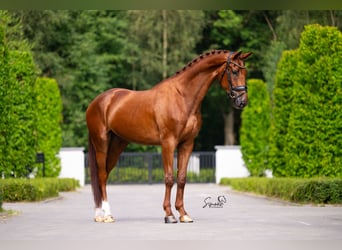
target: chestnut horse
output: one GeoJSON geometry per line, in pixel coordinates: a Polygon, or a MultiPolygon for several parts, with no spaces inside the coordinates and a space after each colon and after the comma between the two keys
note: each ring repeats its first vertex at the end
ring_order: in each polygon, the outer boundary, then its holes
{"type": "Polygon", "coordinates": [[[109,173],[115,167],[120,155],[130,142],[148,145],[161,145],[164,171],[165,191],[163,206],[165,213],[165,223],[174,223],[178,222],[173,214],[170,201],[171,191],[174,184],[173,167],[174,151],[177,150],[177,189],[175,207],[179,214],[179,222],[194,222],[184,208],[183,196],[186,182],[187,164],[193,148],[194,140],[198,133],[202,123],[200,110],[201,104],[209,88],[215,79],[219,79],[221,86],[231,99],[234,107],[240,109],[247,105],[246,69],[243,61],[253,53],[232,52],[224,50],[215,50],[201,55],[192,61],[179,72],[148,90],[140,91],[135,91],[119,88],[110,89],[96,97],[90,104],[86,112],[86,118],[89,134],[89,159],[92,189],[95,203],[95,222],[114,222],[107,199],[106,184],[109,173]]]}

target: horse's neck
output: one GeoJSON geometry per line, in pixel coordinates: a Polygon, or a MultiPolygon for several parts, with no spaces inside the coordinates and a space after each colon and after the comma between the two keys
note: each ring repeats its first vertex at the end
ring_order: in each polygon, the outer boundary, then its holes
{"type": "Polygon", "coordinates": [[[183,97],[187,99],[187,103],[192,106],[191,109],[197,110],[214,80],[218,75],[225,63],[227,54],[223,53],[219,53],[221,54],[208,55],[204,57],[197,62],[190,66],[186,68],[180,73],[175,77],[175,85],[178,91],[183,97]]]}

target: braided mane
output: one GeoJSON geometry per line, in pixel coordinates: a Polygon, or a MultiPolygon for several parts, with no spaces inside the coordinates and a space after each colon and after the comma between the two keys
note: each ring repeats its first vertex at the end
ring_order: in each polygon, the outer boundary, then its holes
{"type": "Polygon", "coordinates": [[[189,68],[194,64],[199,62],[203,59],[208,57],[209,56],[223,53],[227,53],[230,51],[226,50],[214,50],[207,52],[203,54],[202,54],[196,58],[191,61],[185,66],[180,70],[176,72],[176,75],[182,72],[183,72],[189,68]]]}

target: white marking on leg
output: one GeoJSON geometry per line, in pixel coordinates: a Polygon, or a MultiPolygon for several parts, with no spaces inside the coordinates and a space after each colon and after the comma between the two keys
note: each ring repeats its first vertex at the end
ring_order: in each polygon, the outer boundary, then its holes
{"type": "Polygon", "coordinates": [[[95,217],[103,217],[103,212],[102,208],[95,208],[95,217]]]}
{"type": "Polygon", "coordinates": [[[109,201],[102,201],[102,209],[104,213],[104,215],[105,217],[109,215],[111,215],[110,206],[108,202],[109,201]]]}

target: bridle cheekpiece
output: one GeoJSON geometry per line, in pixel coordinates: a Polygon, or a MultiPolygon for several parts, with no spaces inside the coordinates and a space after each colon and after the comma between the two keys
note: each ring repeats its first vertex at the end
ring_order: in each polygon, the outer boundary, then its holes
{"type": "Polygon", "coordinates": [[[233,74],[234,73],[230,71],[230,64],[233,64],[241,69],[245,69],[247,67],[237,64],[236,62],[232,61],[231,62],[231,57],[234,52],[230,52],[227,59],[226,64],[226,66],[221,76],[220,81],[221,82],[224,75],[226,72],[228,82],[230,89],[230,93],[227,93],[228,96],[233,99],[237,98],[243,94],[244,93],[238,94],[235,92],[239,92],[243,91],[247,92],[247,85],[239,86],[233,86],[232,83],[231,74],[233,74]]]}

